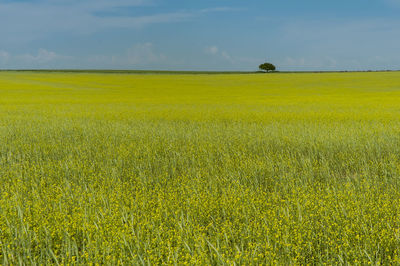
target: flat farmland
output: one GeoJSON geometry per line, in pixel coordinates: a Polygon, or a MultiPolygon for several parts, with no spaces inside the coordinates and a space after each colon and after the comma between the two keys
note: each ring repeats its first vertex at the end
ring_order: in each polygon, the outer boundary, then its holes
{"type": "Polygon", "coordinates": [[[360,73],[287,73],[265,74],[165,74],[0,72],[0,262],[4,264],[108,264],[112,265],[149,264],[208,264],[217,265],[286,264],[400,264],[400,72],[360,73]]]}

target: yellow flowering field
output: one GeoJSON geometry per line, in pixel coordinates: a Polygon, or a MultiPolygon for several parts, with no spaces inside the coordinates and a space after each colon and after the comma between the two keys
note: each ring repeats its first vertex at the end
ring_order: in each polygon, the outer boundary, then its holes
{"type": "Polygon", "coordinates": [[[0,264],[74,264],[142,265],[175,264],[249,265],[264,264],[400,264],[400,72],[375,73],[231,74],[212,75],[198,74],[155,74],[0,72],[0,264]]]}

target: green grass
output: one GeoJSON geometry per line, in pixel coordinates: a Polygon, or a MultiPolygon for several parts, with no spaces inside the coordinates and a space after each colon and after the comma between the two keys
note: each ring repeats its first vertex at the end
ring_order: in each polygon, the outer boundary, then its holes
{"type": "Polygon", "coordinates": [[[4,264],[169,264],[351,264],[400,264],[400,72],[249,75],[173,75],[139,74],[0,72],[0,261],[4,264]]]}

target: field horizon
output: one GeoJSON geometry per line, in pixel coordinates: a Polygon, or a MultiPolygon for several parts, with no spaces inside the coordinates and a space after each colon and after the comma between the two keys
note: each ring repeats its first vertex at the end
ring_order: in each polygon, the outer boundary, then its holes
{"type": "Polygon", "coordinates": [[[395,69],[381,70],[330,70],[306,71],[308,70],[300,71],[283,71],[279,70],[268,72],[263,72],[258,70],[250,71],[229,71],[209,70],[211,71],[203,70],[143,70],[139,69],[135,70],[125,69],[0,69],[0,72],[26,72],[41,73],[39,72],[48,73],[88,73],[115,74],[179,74],[203,74],[207,75],[218,74],[283,74],[302,73],[306,74],[327,73],[359,73],[378,72],[376,73],[385,72],[400,72],[400,70],[395,69]]]}

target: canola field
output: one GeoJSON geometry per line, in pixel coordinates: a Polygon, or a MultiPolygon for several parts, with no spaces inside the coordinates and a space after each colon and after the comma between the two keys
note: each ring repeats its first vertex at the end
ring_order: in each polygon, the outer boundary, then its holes
{"type": "Polygon", "coordinates": [[[400,264],[400,72],[380,73],[250,74],[197,75],[189,74],[128,74],[0,72],[0,263],[7,265],[31,264],[156,265],[160,264],[227,265],[367,264],[400,264]]]}

